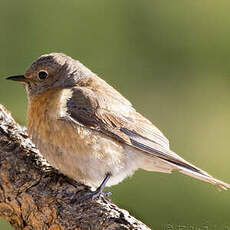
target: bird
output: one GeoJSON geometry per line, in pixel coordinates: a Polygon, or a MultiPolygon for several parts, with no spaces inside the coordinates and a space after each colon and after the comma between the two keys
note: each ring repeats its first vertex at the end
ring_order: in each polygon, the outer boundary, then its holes
{"type": "Polygon", "coordinates": [[[220,180],[216,179],[206,172],[185,160],[170,149],[169,142],[162,132],[147,119],[135,110],[131,103],[116,90],[80,62],[62,53],[50,53],[41,56],[31,64],[23,75],[10,76],[6,79],[24,83],[28,97],[27,126],[29,135],[35,145],[50,164],[62,173],[79,182],[91,187],[92,197],[94,199],[102,194],[105,186],[111,186],[117,184],[133,174],[138,169],[143,169],[149,171],[168,173],[176,171],[215,185],[224,190],[230,189],[230,185],[220,180]]]}

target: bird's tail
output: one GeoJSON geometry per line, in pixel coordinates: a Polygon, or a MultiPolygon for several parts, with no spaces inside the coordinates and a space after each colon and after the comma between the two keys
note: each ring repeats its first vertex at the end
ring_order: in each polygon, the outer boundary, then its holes
{"type": "Polygon", "coordinates": [[[172,166],[173,170],[174,171],[178,171],[184,174],[195,178],[209,183],[215,185],[221,189],[224,190],[230,189],[230,184],[228,184],[211,176],[211,175],[195,166],[191,164],[183,159],[183,160],[181,163],[177,161],[175,162],[166,160],[162,160],[165,161],[172,166]]]}
{"type": "MultiPolygon", "coordinates": [[[[141,150],[141,153],[146,155],[146,158],[141,157],[143,160],[140,167],[146,170],[151,171],[156,171],[168,173],[172,171],[178,171],[182,173],[190,176],[204,181],[215,185],[224,190],[230,189],[230,185],[226,183],[214,178],[209,174],[188,162],[178,155],[169,149],[169,146],[167,142],[159,142],[164,137],[162,133],[154,136],[153,140],[143,136],[137,133],[127,129],[121,129],[125,134],[129,136],[131,142],[131,146],[137,148],[135,149],[141,150]],[[159,138],[154,141],[156,137],[159,138]],[[150,160],[152,157],[152,161],[150,160]]],[[[148,133],[148,129],[146,132],[148,133]]]]}

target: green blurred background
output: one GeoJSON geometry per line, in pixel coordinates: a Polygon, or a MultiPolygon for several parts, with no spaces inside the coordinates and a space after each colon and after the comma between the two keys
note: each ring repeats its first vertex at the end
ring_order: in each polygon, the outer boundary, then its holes
{"type": "MultiPolygon", "coordinates": [[[[6,75],[22,74],[32,61],[42,54],[52,52],[63,52],[78,59],[116,88],[133,103],[136,109],[156,124],[170,140],[172,149],[193,163],[224,181],[230,182],[229,152],[230,124],[230,19],[229,11],[230,1],[200,0],[187,1],[157,0],[152,1],[146,0],[94,0],[42,0],[38,1],[24,0],[0,0],[0,103],[4,104],[13,114],[16,120],[22,125],[26,125],[26,111],[27,103],[25,91],[22,86],[5,80],[6,75]]],[[[171,175],[147,172],[139,170],[133,177],[116,186],[107,189],[113,193],[112,200],[121,207],[126,209],[133,215],[154,229],[198,229],[230,229],[230,192],[220,192],[211,185],[177,173],[171,175]]],[[[11,229],[5,221],[1,221],[0,229],[11,229]]]]}

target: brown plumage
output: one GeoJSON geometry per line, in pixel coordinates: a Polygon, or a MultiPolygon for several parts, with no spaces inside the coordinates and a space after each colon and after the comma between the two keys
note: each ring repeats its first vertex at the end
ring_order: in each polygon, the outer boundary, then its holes
{"type": "Polygon", "coordinates": [[[43,55],[30,66],[22,80],[26,83],[26,87],[29,99],[28,120],[28,129],[32,139],[42,153],[52,165],[71,177],[96,188],[107,174],[111,176],[107,184],[112,185],[121,181],[126,177],[132,174],[136,169],[141,168],[147,170],[164,172],[179,171],[183,173],[218,186],[223,189],[229,189],[230,185],[214,178],[204,171],[191,164],[170,150],[168,141],[161,131],[134,109],[129,101],[103,80],[93,73],[79,62],[63,54],[52,53],[54,54],[43,55]],[[47,76],[44,80],[39,77],[47,76]]]}

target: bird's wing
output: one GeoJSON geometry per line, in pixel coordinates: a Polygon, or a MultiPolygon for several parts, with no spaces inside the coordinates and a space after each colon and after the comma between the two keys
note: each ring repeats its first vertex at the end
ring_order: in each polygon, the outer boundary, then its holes
{"type": "Polygon", "coordinates": [[[111,87],[107,85],[103,85],[104,81],[102,79],[97,86],[83,86],[72,88],[72,96],[67,103],[67,111],[70,119],[79,124],[91,129],[96,130],[117,140],[139,149],[148,154],[173,162],[177,162],[181,164],[184,160],[176,154],[169,150],[169,143],[167,139],[158,128],[155,127],[151,122],[135,111],[131,104],[115,90],[111,87]]]}
{"type": "Polygon", "coordinates": [[[76,87],[72,89],[72,96],[67,103],[67,108],[68,118],[73,122],[77,123],[90,129],[95,130],[113,138],[121,142],[140,150],[145,154],[157,157],[170,164],[177,170],[189,175],[223,187],[230,186],[226,184],[222,185],[219,181],[213,178],[207,173],[186,161],[169,149],[169,143],[167,139],[158,128],[155,127],[151,122],[135,111],[131,104],[114,89],[108,85],[102,80],[97,79],[100,83],[97,85],[84,85],[76,87]]]}
{"type": "Polygon", "coordinates": [[[90,89],[82,87],[75,87],[73,91],[72,97],[69,99],[67,107],[68,109],[68,114],[75,120],[87,127],[93,129],[100,131],[107,135],[111,135],[115,136],[121,140],[119,141],[127,142],[131,138],[136,139],[135,133],[147,140],[148,139],[165,149],[169,149],[169,143],[166,137],[149,121],[141,115],[134,110],[131,105],[127,105],[116,99],[102,93],[95,92],[90,89]]]}

